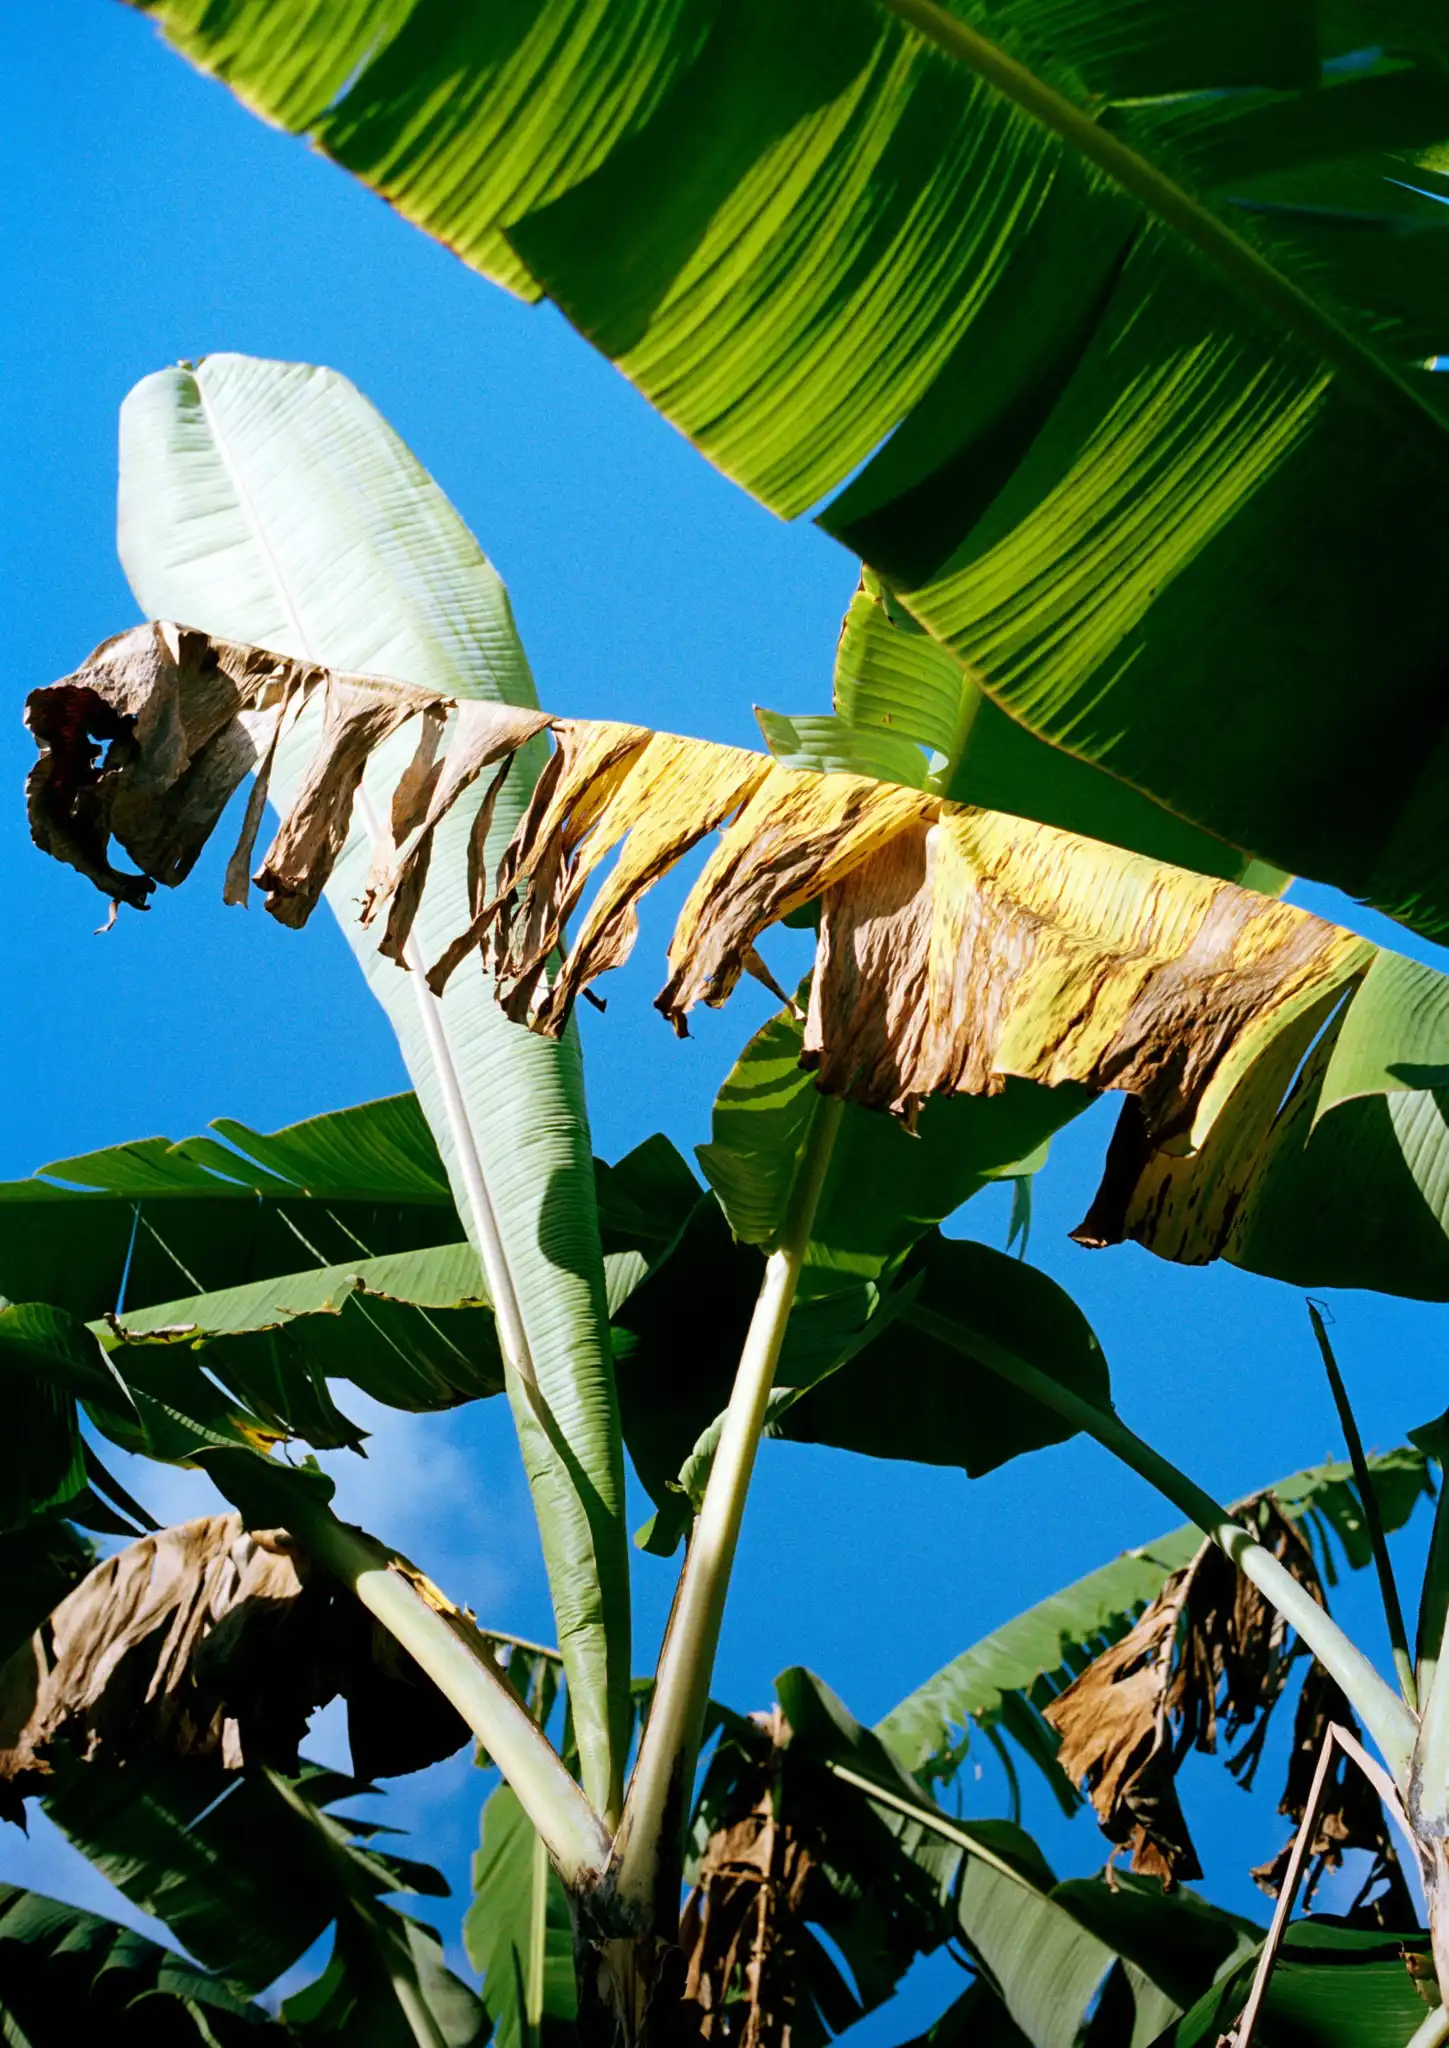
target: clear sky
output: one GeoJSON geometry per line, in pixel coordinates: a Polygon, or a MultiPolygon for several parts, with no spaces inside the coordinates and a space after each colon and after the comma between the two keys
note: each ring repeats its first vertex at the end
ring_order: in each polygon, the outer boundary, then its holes
{"type": "MultiPolygon", "coordinates": [[[[360,384],[446,488],[508,581],[545,706],[758,744],[750,708],[828,709],[833,639],[856,577],[853,561],[808,525],[784,527],[718,475],[549,309],[525,309],[469,272],[303,145],[270,131],[165,49],[146,22],[107,0],[48,0],[0,11],[4,217],[0,225],[0,551],[9,714],[0,725],[0,855],[8,880],[0,1176],[111,1142],[162,1132],[180,1138],[222,1114],[265,1128],[407,1085],[398,1056],[339,936],[322,917],[301,936],[221,905],[217,858],[182,891],[101,939],[94,893],[29,847],[20,786],[34,750],[20,722],[23,698],[138,616],[113,551],[116,407],[133,381],[168,362],[224,349],[332,364],[360,384]]],[[[749,1513],[714,1689],[740,1709],[768,1704],[772,1674],[791,1662],[811,1665],[868,1721],[977,1637],[1080,1572],[1176,1523],[1173,1511],[1089,1444],[1073,1443],[969,1484],[962,1474],[767,1444],[749,1513]]],[[[1066,1240],[1094,1188],[1112,1111],[1102,1106],[1063,1136],[1038,1187],[1030,1256],[1072,1291],[1097,1327],[1125,1418],[1221,1496],[1231,1496],[1341,1449],[1299,1296],[1230,1269],[1179,1271],[1133,1248],[1091,1255],[1066,1240]]],[[[501,1402],[437,1419],[377,1416],[372,1458],[340,1463],[339,1507],[406,1548],[486,1623],[538,1636],[551,1627],[529,1508],[501,1402]]],[[[659,982],[671,891],[660,890],[631,966],[611,979],[607,1017],[583,1015],[596,1150],[612,1159],[657,1128],[685,1149],[706,1137],[712,1092],[766,1004],[748,992],[679,1045],[648,1004],[659,982]]],[[[1441,1310],[1348,1294],[1334,1300],[1342,1360],[1368,1442],[1383,1448],[1446,1404],[1441,1310]]],[[[1245,1873],[1282,1839],[1269,1798],[1244,1798],[1215,1764],[1193,1769],[1191,1817],[1214,1897],[1263,1914],[1245,1873]]],[[[395,1787],[391,1809],[464,1894],[483,1783],[465,1759],[395,1787]]],[[[115,1896],[44,1826],[0,1833],[0,1875],[116,1911],[115,1896]]],[[[1062,1875],[1095,1868],[1103,1848],[1089,1824],[1063,1825],[1033,1793],[1027,1813],[1062,1875]]],[[[651,1660],[672,1587],[673,1564],[638,1560],[639,1668],[651,1660]]],[[[954,1966],[936,1961],[873,2040],[905,2036],[953,1994],[954,1966]]],[[[162,1518],[207,1511],[205,1482],[151,1467],[132,1481],[162,1518]]],[[[1431,950],[1322,890],[1296,889],[1295,899],[1426,958],[1431,950]]],[[[1375,1655],[1385,1651],[1367,1586],[1336,1603],[1375,1655]]],[[[963,1788],[969,1813],[1004,1812],[1002,1784],[983,1744],[983,1775],[963,1788]]],[[[1007,1211],[996,1195],[967,1210],[957,1228],[1000,1243],[1007,1211]]],[[[1402,1545],[1411,1586],[1427,1529],[1402,1545]]],[[[330,1722],[313,1748],[337,1756],[330,1722]]]]}

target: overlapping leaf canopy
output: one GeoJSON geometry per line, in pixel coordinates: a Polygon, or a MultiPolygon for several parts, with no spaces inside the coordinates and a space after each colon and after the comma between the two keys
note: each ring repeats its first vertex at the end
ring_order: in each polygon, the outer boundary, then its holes
{"type": "Polygon", "coordinates": [[[1126,0],[785,0],[508,0],[446,20],[425,0],[309,0],[280,19],[273,0],[137,0],[183,51],[266,115],[312,140],[487,275],[529,298],[545,294],[713,461],[785,517],[802,513],[851,480],[820,517],[882,575],[990,699],[1022,727],[1226,843],[1369,898],[1433,935],[1449,929],[1449,879],[1440,830],[1449,765],[1442,677],[1449,636],[1434,590],[1449,487],[1444,395],[1423,366],[1449,339],[1443,163],[1449,131],[1449,42],[1436,11],[1411,0],[1295,0],[1291,6],[1126,0]]]}

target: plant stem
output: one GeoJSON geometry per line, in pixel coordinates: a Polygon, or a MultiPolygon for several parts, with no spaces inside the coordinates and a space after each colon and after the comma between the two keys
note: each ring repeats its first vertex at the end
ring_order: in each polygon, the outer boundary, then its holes
{"type": "Polygon", "coordinates": [[[1318,1812],[1334,1756],[1335,1734],[1331,1725],[1321,1745],[1301,1823],[1297,1831],[1266,1939],[1262,1945],[1247,2001],[1231,2037],[1235,2048],[1250,2048],[1257,2019],[1297,1895],[1302,1873],[1317,1826],[1318,1812]]]}
{"type": "Polygon", "coordinates": [[[1417,1719],[1325,1609],[1247,1529],[1231,1520],[1225,1508],[1134,1433],[1112,1411],[1084,1398],[1008,1350],[972,1333],[969,1346],[951,1320],[911,1304],[901,1312],[903,1321],[973,1357],[1083,1430],[1159,1490],[1224,1551],[1286,1619],[1342,1688],[1401,1785],[1405,1783],[1417,1733],[1417,1719]]]}
{"type": "MultiPolygon", "coordinates": [[[[432,993],[427,981],[428,962],[415,930],[404,943],[403,956],[452,1142],[456,1171],[466,1201],[459,1208],[483,1268],[508,1381],[507,1390],[522,1444],[523,1410],[527,1410],[559,1459],[558,1427],[539,1384],[525,1318],[464,1093],[457,1057],[445,1020],[442,999],[432,993]]],[[[600,1740],[590,1739],[588,1719],[582,1715],[583,1690],[574,1687],[582,1779],[593,1800],[612,1825],[618,1814],[624,1758],[606,1712],[600,1740]]],[[[358,816],[375,854],[392,843],[364,780],[354,799],[358,816]]],[[[627,1674],[630,1666],[629,1623],[627,1600],[608,1657],[627,1674]]],[[[622,1567],[627,1595],[627,1548],[622,1567]]],[[[542,1504],[535,1493],[535,1512],[542,1515],[542,1504]]]]}
{"type": "Polygon", "coordinates": [[[418,2048],[449,2048],[431,2011],[422,1997],[415,1979],[406,1969],[398,1968],[390,1971],[390,1980],[394,1994],[418,2048]]]}
{"type": "Polygon", "coordinates": [[[1322,1313],[1316,1304],[1309,1300],[1307,1307],[1343,1432],[1360,1497],[1380,1587],[1393,1660],[1405,1702],[1413,1713],[1419,1709],[1413,1659],[1409,1650],[1406,1627],[1374,1485],[1345,1386],[1332,1349],[1322,1313]]]}
{"type": "Polygon", "coordinates": [[[1441,2004],[1429,2012],[1410,2038],[1405,2048],[1439,2048],[1449,2034],[1449,2007],[1441,2004]]]}
{"type": "Polygon", "coordinates": [[[771,1252],[742,1353],[698,1518],[691,1537],[658,1667],[656,1686],[614,1851],[615,1895],[637,1929],[672,1934],[678,1922],[677,1869],[690,1802],[689,1796],[729,1582],[748,1489],[777,1363],[842,1111],[840,1100],[822,1095],[816,1102],[777,1247],[771,1252]]]}
{"type": "Polygon", "coordinates": [[[380,1543],[337,1519],[323,1504],[306,1500],[299,1488],[288,1487],[275,1518],[312,1556],[352,1590],[360,1602],[408,1652],[458,1712],[498,1766],[545,1845],[565,1884],[576,1889],[596,1880],[606,1867],[609,1845],[606,1829],[542,1732],[499,1673],[477,1628],[425,1581],[408,1573],[380,1543]]]}
{"type": "Polygon", "coordinates": [[[532,1888],[526,1992],[526,2048],[542,2048],[542,2040],[547,1954],[548,1866],[543,1837],[536,1833],[532,1853],[532,1888]]]}
{"type": "Polygon", "coordinates": [[[1432,1691],[1442,1652],[1442,1644],[1449,1618],[1449,1464],[1440,1459],[1440,1485],[1430,1546],[1421,1595],[1416,1642],[1418,1690],[1426,1699],[1432,1691]]]}

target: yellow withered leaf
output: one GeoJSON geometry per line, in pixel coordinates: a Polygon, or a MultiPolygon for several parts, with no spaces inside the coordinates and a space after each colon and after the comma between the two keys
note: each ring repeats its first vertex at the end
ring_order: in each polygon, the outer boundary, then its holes
{"type": "Polygon", "coordinates": [[[805,1044],[825,1089],[907,1114],[934,1093],[997,1093],[1008,1076],[1126,1091],[1141,1101],[1149,1142],[1199,1146],[1235,1084],[1283,1029],[1365,970],[1374,950],[1368,943],[1281,902],[1057,830],[983,811],[942,804],[935,824],[876,855],[822,898],[820,956],[805,1044]]]}
{"type": "Polygon", "coordinates": [[[1009,1077],[1122,1091],[1135,1101],[1083,1239],[1106,1242],[1167,1208],[1216,1203],[1215,1244],[1249,1165],[1194,1181],[1173,1162],[1206,1153],[1226,1102],[1268,1117],[1324,1013],[1374,956],[1369,943],[1277,900],[1060,831],[853,774],[788,769],[759,754],[646,730],[449,700],[384,679],[342,676],[160,624],[109,641],[80,672],[31,697],[28,716],[44,752],[30,780],[36,839],[127,902],[184,874],[247,764],[267,761],[278,728],[321,693],[326,717],[311,767],[259,870],[271,912],[290,924],[305,921],[342,846],[363,768],[380,742],[414,719],[419,740],[393,791],[364,900],[364,917],[388,916],[381,949],[402,963],[440,819],[487,766],[498,769],[471,831],[468,921],[427,972],[435,991],[476,951],[510,1015],[555,1036],[592,981],[631,952],[640,897],[709,832],[721,833],[676,922],[659,1007],[680,1032],[692,1005],[723,1003],[744,971],[766,972],[754,946],[767,925],[819,898],[820,939],[804,1048],[824,1090],[909,1119],[931,1095],[995,1093],[1009,1077]],[[490,887],[482,852],[493,798],[516,750],[546,727],[554,748],[490,887]],[[112,834],[143,866],[142,876],[119,875],[108,859],[112,834]]]}

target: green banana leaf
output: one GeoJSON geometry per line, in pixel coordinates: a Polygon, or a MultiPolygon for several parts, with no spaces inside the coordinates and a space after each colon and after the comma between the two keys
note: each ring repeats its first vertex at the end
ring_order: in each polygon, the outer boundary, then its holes
{"type": "MultiPolygon", "coordinates": [[[[381,1902],[386,1894],[419,1891],[446,1897],[446,1883],[426,1865],[405,1863],[370,1845],[373,1827],[330,1812],[333,1805],[373,1789],[345,1775],[307,1764],[295,1781],[273,1772],[226,1773],[218,1764],[158,1757],[150,1766],[135,1761],[125,1770],[78,1764],[62,1772],[43,1804],[64,1834],[137,1906],[161,1920],[195,1959],[255,1996],[273,1982],[335,1923],[342,1960],[362,1941],[384,1951],[389,1967],[397,1966],[400,1914],[381,1902]]],[[[316,1994],[320,2003],[336,1992],[335,1978],[316,1994]]],[[[412,2036],[393,2029],[393,2039],[412,2045],[412,2036]]]]}
{"type": "Polygon", "coordinates": [[[1255,1929],[1186,1892],[1168,1898],[1154,1885],[1134,1884],[1125,1910],[1102,1898],[1101,1882],[1058,1884],[1033,1840],[1008,1822],[949,1819],[820,1679],[799,1668],[780,1674],[775,1687],[792,1731],[788,1754],[797,1808],[810,1801],[841,1861],[859,1871],[866,1883],[898,1858],[913,1866],[926,1897],[934,1896],[935,1941],[958,1936],[1032,2048],[1071,2048],[1109,1973],[1122,1964],[1136,2016],[1127,2039],[1140,2048],[1249,1947],[1255,1929]]]}
{"type": "Polygon", "coordinates": [[[45,2048],[50,2042],[105,2042],[115,2048],[272,2048],[292,2037],[240,1987],[114,1921],[15,1885],[0,1885],[0,2028],[13,2048],[45,2048]]]}
{"type": "Polygon", "coordinates": [[[321,1264],[454,1242],[464,1235],[432,1137],[413,1095],[398,1095],[318,1117],[263,1135],[231,1119],[219,1119],[206,1134],[178,1142],[151,1138],[52,1163],[25,1180],[0,1183],[0,1292],[14,1300],[43,1301],[89,1321],[186,1294],[234,1286],[295,1270],[301,1260],[321,1264]]]}
{"type": "Polygon", "coordinates": [[[1412,0],[1302,0],[1290,10],[1195,0],[972,0],[948,9],[929,0],[509,0],[444,21],[422,0],[311,0],[280,26],[274,0],[136,0],[184,52],[270,119],[301,133],[485,274],[529,298],[544,294],[712,461],[781,516],[796,517],[845,486],[821,514],[1016,723],[1228,844],[1362,896],[1434,936],[1449,928],[1449,880],[1440,831],[1449,765],[1441,676],[1449,635],[1436,594],[1438,537],[1449,511],[1446,399],[1425,365],[1445,345],[1449,41],[1437,11],[1412,0]]]}
{"type": "Polygon", "coordinates": [[[463,1939],[470,1961],[483,1979],[483,2002],[492,2021],[494,2048],[544,2048],[572,2036],[577,2009],[572,1930],[567,1897],[513,1791],[500,1784],[483,1806],[480,1847],[473,1859],[473,1899],[464,1920],[463,1939]]]}
{"type": "MultiPolygon", "coordinates": [[[[1013,1177],[1055,1132],[1092,1103],[1090,1091],[1071,1084],[1053,1089],[1011,1080],[999,1096],[936,1098],[923,1106],[914,1135],[890,1118],[845,1103],[823,1186],[800,1283],[805,1300],[851,1282],[879,1282],[889,1274],[917,1239],[997,1178],[1013,1177]]],[[[783,1222],[789,1194],[821,1097],[811,1074],[800,1066],[804,1022],[784,1009],[751,1037],[720,1088],[712,1113],[712,1138],[696,1155],[738,1241],[769,1247],[783,1222]]]]}
{"type": "Polygon", "coordinates": [[[1278,893],[1288,877],[1178,817],[1105,771],[1041,740],[984,694],[977,681],[892,598],[878,577],[866,572],[846,614],[836,652],[833,714],[808,723],[759,713],[769,750],[788,765],[824,767],[827,763],[878,776],[887,758],[905,772],[884,777],[920,786],[929,766],[936,786],[952,800],[1019,815],[1270,893],[1278,893]],[[784,745],[786,724],[797,730],[793,747],[784,745]]]}
{"type": "MultiPolygon", "coordinates": [[[[1003,1624],[909,1693],[876,1724],[874,1732],[899,1765],[913,1776],[940,1785],[954,1779],[967,1755],[972,1726],[1007,1735],[1039,1768],[1068,1812],[1079,1802],[1054,1761],[1058,1740],[1038,1712],[1089,1662],[1125,1634],[1172,1573],[1190,1561],[1205,1539],[1189,1524],[1130,1550],[1003,1624]]],[[[1277,1481],[1270,1490],[1286,1515],[1306,1520],[1331,1584],[1330,1531],[1349,1569],[1363,1569],[1373,1562],[1369,1535],[1349,1464],[1325,1464],[1277,1481]]],[[[1369,1459],[1382,1525],[1390,1533],[1406,1525],[1421,1499],[1433,1496],[1427,1457],[1406,1446],[1369,1459]]]]}
{"type": "MultiPolygon", "coordinates": [[[[766,1434],[884,1457],[960,1466],[972,1477],[1073,1433],[1069,1424],[970,1360],[973,1336],[994,1348],[1004,1345],[1095,1402],[1108,1399],[1108,1371],[1095,1335],[1063,1291],[1036,1268],[984,1245],[932,1236],[908,1261],[899,1297],[879,1306],[864,1288],[806,1303],[794,1310],[771,1397],[766,1434]],[[896,1319],[917,1302],[926,1307],[945,1302],[961,1333],[961,1345],[944,1344],[896,1319]]],[[[615,1348],[626,1439],[637,1472],[656,1503],[658,1513],[636,1540],[657,1553],[672,1551],[700,1504],[732,1375],[763,1271],[758,1252],[732,1243],[716,1206],[704,1201],[672,1252],[641,1284],[615,1318],[615,1348]],[[679,1331],[690,1330],[690,1371],[679,1370],[679,1331]]]]}
{"type": "MultiPolygon", "coordinates": [[[[368,403],[343,377],[309,367],[221,356],[146,378],[124,403],[121,427],[120,550],[142,609],[354,672],[390,673],[455,694],[531,705],[535,692],[502,582],[436,486],[368,403]]],[[[367,784],[405,766],[411,739],[375,755],[351,835],[337,862],[327,895],[397,1035],[470,1239],[487,1258],[491,1242],[510,1295],[510,1396],[533,1492],[578,1726],[584,1786],[601,1811],[617,1806],[629,1699],[629,1598],[622,1448],[607,1342],[607,1310],[577,1041],[549,1045],[503,1019],[480,975],[458,975],[441,1001],[380,954],[356,914],[372,852],[367,784]]],[[[482,789],[456,807],[438,836],[416,933],[430,959],[466,901],[466,844],[482,789]]],[[[316,719],[304,717],[278,751],[272,774],[280,801],[298,786],[316,737],[316,719]]],[[[527,796],[528,775],[509,778],[488,843],[496,860],[527,796]]]]}
{"type": "MultiPolygon", "coordinates": [[[[1312,2041],[1316,2048],[1402,2048],[1426,2017],[1426,2008],[1405,1965],[1405,1956],[1427,1957],[1428,1935],[1379,1934],[1315,1922],[1290,1923],[1271,1976],[1261,2016],[1265,2042],[1312,2041]]],[[[1252,1979],[1256,1957],[1250,1953],[1222,1980],[1204,1993],[1163,2038],[1164,2048],[1198,2048],[1215,2041],[1240,2013],[1252,1979]]]]}
{"type": "MultiPolygon", "coordinates": [[[[219,1380],[254,1436],[271,1431],[324,1448],[361,1444],[364,1435],[334,1404],[326,1382],[346,1378],[383,1404],[424,1412],[502,1391],[503,1370],[486,1280],[476,1251],[466,1241],[426,1122],[411,1095],[382,1099],[262,1136],[229,1119],[210,1126],[228,1139],[146,1140],[60,1163],[28,1181],[0,1185],[9,1229],[0,1252],[0,1278],[52,1285],[61,1302],[0,1308],[0,1359],[51,1383],[18,1382],[14,1398],[34,1407],[11,1484],[0,1478],[0,1513],[32,1513],[76,1493],[79,1447],[70,1392],[85,1401],[95,1422],[128,1450],[176,1455],[175,1413],[160,1414],[155,1399],[213,1424],[224,1410],[210,1381],[219,1380]],[[74,1316],[99,1301],[119,1304],[86,1333],[74,1316]],[[206,1275],[205,1291],[172,1296],[176,1282],[206,1275]],[[322,1263],[295,1268],[308,1254],[322,1263]]],[[[596,1160],[609,1308],[617,1308],[698,1197],[700,1188],[669,1141],[657,1135],[612,1167],[596,1160]]]]}

